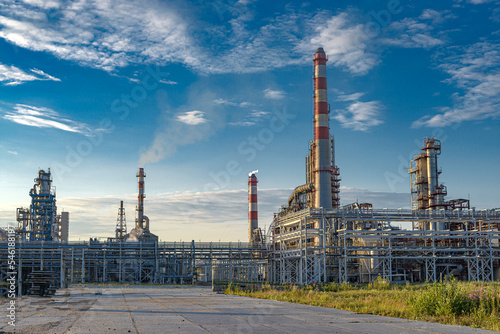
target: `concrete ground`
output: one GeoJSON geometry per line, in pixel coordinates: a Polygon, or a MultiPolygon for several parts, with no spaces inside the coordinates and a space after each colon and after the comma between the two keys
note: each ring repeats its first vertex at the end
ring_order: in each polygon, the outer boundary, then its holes
{"type": "Polygon", "coordinates": [[[487,333],[487,332],[466,327],[452,326],[355,313],[341,310],[213,293],[209,287],[161,286],[98,286],[74,285],[67,289],[60,289],[54,297],[24,297],[17,300],[18,307],[15,331],[7,323],[6,316],[0,325],[0,333],[200,333],[443,333],[487,333]]]}

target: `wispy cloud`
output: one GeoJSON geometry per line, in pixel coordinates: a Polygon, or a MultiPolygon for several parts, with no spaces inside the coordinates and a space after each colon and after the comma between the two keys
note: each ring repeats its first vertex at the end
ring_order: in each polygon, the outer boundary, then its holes
{"type": "Polygon", "coordinates": [[[218,25],[208,22],[197,25],[172,3],[142,0],[135,1],[127,0],[62,2],[54,0],[47,2],[32,0],[21,3],[14,0],[7,0],[0,3],[0,37],[17,46],[31,50],[50,53],[61,59],[78,62],[81,66],[88,66],[114,72],[119,68],[134,64],[162,64],[179,63],[202,73],[248,73],[309,63],[312,53],[319,45],[323,45],[328,53],[332,64],[346,69],[352,73],[364,74],[378,62],[375,53],[368,51],[369,45],[362,30],[364,26],[350,13],[333,14],[327,11],[312,13],[295,11],[291,5],[284,14],[262,20],[263,24],[252,21],[253,13],[248,7],[251,3],[247,1],[238,3],[238,11],[231,12],[226,24],[218,25]]]}
{"type": "Polygon", "coordinates": [[[179,83],[171,80],[160,79],[162,80],[159,80],[159,82],[164,84],[171,85],[176,85],[179,83]]]}
{"type": "Polygon", "coordinates": [[[142,149],[138,163],[139,167],[147,164],[154,163],[171,156],[177,152],[178,148],[203,140],[209,137],[226,124],[224,112],[219,110],[215,111],[216,106],[213,102],[215,98],[215,94],[207,89],[204,85],[194,86],[190,89],[188,98],[189,104],[183,106],[178,109],[171,108],[167,105],[163,106],[163,112],[161,117],[152,142],[148,147],[142,149]],[[186,113],[186,109],[191,111],[186,113]]]}
{"type": "Polygon", "coordinates": [[[13,110],[5,112],[2,117],[7,120],[23,125],[41,128],[53,128],[69,132],[80,133],[86,136],[94,136],[95,133],[87,124],[71,120],[63,116],[49,108],[32,106],[21,104],[16,104],[13,108],[13,110]]]}
{"type": "Polygon", "coordinates": [[[269,88],[264,90],[264,97],[268,99],[279,100],[284,98],[285,96],[285,92],[281,90],[274,90],[269,88]]]}
{"type": "Polygon", "coordinates": [[[272,113],[268,112],[255,110],[246,115],[246,117],[242,120],[238,121],[229,123],[229,125],[238,126],[250,126],[258,124],[258,123],[264,119],[268,119],[272,113]]]}
{"type": "Polygon", "coordinates": [[[431,21],[433,25],[439,24],[447,20],[457,18],[457,16],[453,14],[450,10],[441,11],[437,11],[433,9],[425,9],[419,17],[419,19],[424,20],[429,20],[431,21]]]}
{"type": "Polygon", "coordinates": [[[417,128],[422,126],[437,127],[442,127],[465,121],[491,119],[500,119],[500,54],[499,45],[491,42],[480,42],[464,48],[454,48],[456,54],[443,59],[442,63],[439,67],[451,77],[445,81],[456,86],[463,92],[453,94],[454,103],[452,107],[444,107],[440,108],[438,113],[433,115],[427,115],[414,122],[412,126],[417,128]]]}
{"type": "Polygon", "coordinates": [[[356,101],[360,99],[361,97],[365,95],[365,93],[358,92],[358,93],[349,94],[345,94],[341,93],[341,94],[337,96],[337,100],[342,101],[356,101]]]}
{"type": "Polygon", "coordinates": [[[467,0],[467,2],[474,4],[481,4],[488,3],[493,1],[495,0],[467,0]]]}
{"type": "Polygon", "coordinates": [[[339,110],[337,114],[333,117],[341,123],[342,127],[364,132],[368,131],[373,127],[383,123],[380,119],[382,107],[382,104],[378,101],[362,102],[358,101],[349,105],[346,110],[339,110]]]}
{"type": "Polygon", "coordinates": [[[319,15],[312,21],[314,25],[314,33],[302,41],[297,49],[310,53],[319,46],[322,46],[329,57],[329,61],[334,65],[339,67],[346,68],[349,72],[360,75],[365,74],[379,62],[377,55],[369,50],[370,37],[366,34],[364,24],[358,22],[352,14],[346,12],[327,18],[325,22],[324,15],[319,15]]]}
{"type": "Polygon", "coordinates": [[[349,102],[349,105],[344,109],[340,109],[334,110],[334,116],[331,117],[340,122],[342,127],[364,132],[368,131],[373,127],[382,124],[383,122],[381,118],[384,107],[380,101],[375,101],[363,102],[358,100],[366,94],[359,92],[357,93],[347,94],[339,90],[334,90],[337,94],[337,101],[349,102]]]}
{"type": "Polygon", "coordinates": [[[228,100],[221,98],[219,98],[212,101],[216,104],[222,105],[226,105],[238,107],[242,107],[244,108],[249,107],[254,105],[253,103],[245,101],[241,102],[236,102],[228,100]]]}
{"type": "Polygon", "coordinates": [[[436,46],[443,45],[445,42],[439,37],[440,33],[434,31],[434,26],[432,25],[444,20],[443,15],[435,11],[425,10],[420,17],[420,19],[408,18],[393,23],[389,26],[389,30],[395,35],[390,38],[382,39],[385,44],[398,46],[406,48],[424,48],[429,49],[436,46]],[[429,24],[431,22],[434,24],[429,24]]]}
{"type": "Polygon", "coordinates": [[[176,116],[177,120],[183,123],[190,125],[197,125],[202,124],[207,122],[207,120],[205,117],[205,113],[201,111],[195,110],[194,111],[184,112],[186,113],[176,116]]]}
{"type": "Polygon", "coordinates": [[[201,58],[188,32],[188,25],[174,10],[163,3],[146,1],[81,1],[65,2],[55,1],[45,2],[32,0],[28,3],[22,3],[12,0],[0,3],[0,37],[13,44],[31,50],[49,52],[62,59],[75,61],[83,65],[99,68],[109,71],[134,63],[152,62],[159,63],[171,63],[180,62],[190,66],[196,66],[201,58]],[[50,15],[55,8],[57,11],[56,15],[50,15]]]}
{"type": "Polygon", "coordinates": [[[12,151],[11,150],[7,151],[8,153],[14,155],[18,155],[18,152],[16,151],[12,151]]]}
{"type": "Polygon", "coordinates": [[[26,72],[19,68],[12,65],[10,66],[0,63],[0,83],[7,85],[13,86],[22,84],[26,82],[39,80],[42,81],[61,81],[61,80],[52,76],[47,74],[39,69],[31,69],[30,71],[31,73],[26,72]]]}

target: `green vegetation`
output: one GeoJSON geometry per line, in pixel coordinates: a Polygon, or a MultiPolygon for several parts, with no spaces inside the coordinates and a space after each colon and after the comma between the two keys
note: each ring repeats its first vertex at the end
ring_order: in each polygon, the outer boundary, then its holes
{"type": "Polygon", "coordinates": [[[244,296],[335,308],[356,312],[426,321],[433,321],[445,324],[460,325],[492,330],[500,330],[500,282],[459,282],[453,277],[448,281],[431,284],[393,285],[379,278],[373,283],[362,286],[356,286],[347,284],[311,285],[304,287],[299,287],[295,285],[277,286],[264,285],[262,289],[256,290],[242,290],[235,286],[229,285],[226,293],[244,296]]]}

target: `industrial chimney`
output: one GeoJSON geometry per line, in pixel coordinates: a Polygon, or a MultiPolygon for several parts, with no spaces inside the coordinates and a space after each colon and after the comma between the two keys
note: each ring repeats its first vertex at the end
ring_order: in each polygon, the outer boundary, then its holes
{"type": "Polygon", "coordinates": [[[327,59],[324,50],[320,46],[314,56],[314,113],[314,160],[315,164],[313,172],[314,174],[314,207],[328,209],[332,209],[332,197],[331,178],[332,174],[331,167],[331,153],[329,127],[329,107],[327,97],[326,63],[327,59]]]}
{"type": "Polygon", "coordinates": [[[258,228],[258,215],[257,192],[257,185],[258,181],[256,175],[257,171],[250,172],[248,181],[249,205],[249,242],[251,243],[256,242],[256,231],[258,228]]]}
{"type": "Polygon", "coordinates": [[[138,179],[138,202],[136,210],[137,212],[136,224],[136,228],[140,228],[144,230],[144,200],[145,196],[144,191],[144,179],[146,176],[144,172],[144,168],[139,168],[137,175],[136,175],[138,179]]]}

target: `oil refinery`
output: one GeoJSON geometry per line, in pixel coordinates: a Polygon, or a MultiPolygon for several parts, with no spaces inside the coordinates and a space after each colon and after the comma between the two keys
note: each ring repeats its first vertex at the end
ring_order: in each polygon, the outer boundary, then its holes
{"type": "MultiPolygon", "coordinates": [[[[105,240],[91,239],[87,242],[68,242],[70,212],[57,212],[55,191],[52,185],[51,169],[39,170],[34,186],[29,192],[31,203],[28,208],[17,208],[17,277],[20,294],[33,288],[33,278],[41,272],[50,275],[59,288],[74,282],[138,282],[190,284],[201,281],[242,282],[283,284],[288,283],[303,284],[336,282],[369,283],[380,277],[392,282],[433,282],[451,274],[461,280],[491,281],[500,279],[500,209],[475,210],[467,199],[446,199],[448,189],[438,181],[442,172],[437,162],[442,148],[438,138],[424,138],[422,150],[409,164],[408,170],[411,187],[411,209],[377,209],[370,203],[356,203],[340,206],[340,170],[335,159],[335,141],[330,129],[330,107],[327,94],[327,56],[322,48],[318,48],[313,58],[314,68],[314,107],[313,134],[305,161],[305,183],[295,187],[287,201],[276,213],[268,229],[259,228],[258,209],[258,171],[250,172],[248,180],[248,242],[160,242],[154,233],[155,221],[148,218],[145,191],[145,170],[140,167],[136,175],[138,182],[138,196],[134,224],[128,233],[123,201],[119,203],[115,234],[105,240]],[[404,231],[393,223],[411,223],[412,229],[404,231]]],[[[0,230],[0,242],[0,280],[5,281],[9,273],[7,258],[7,229],[0,230]]]]}

